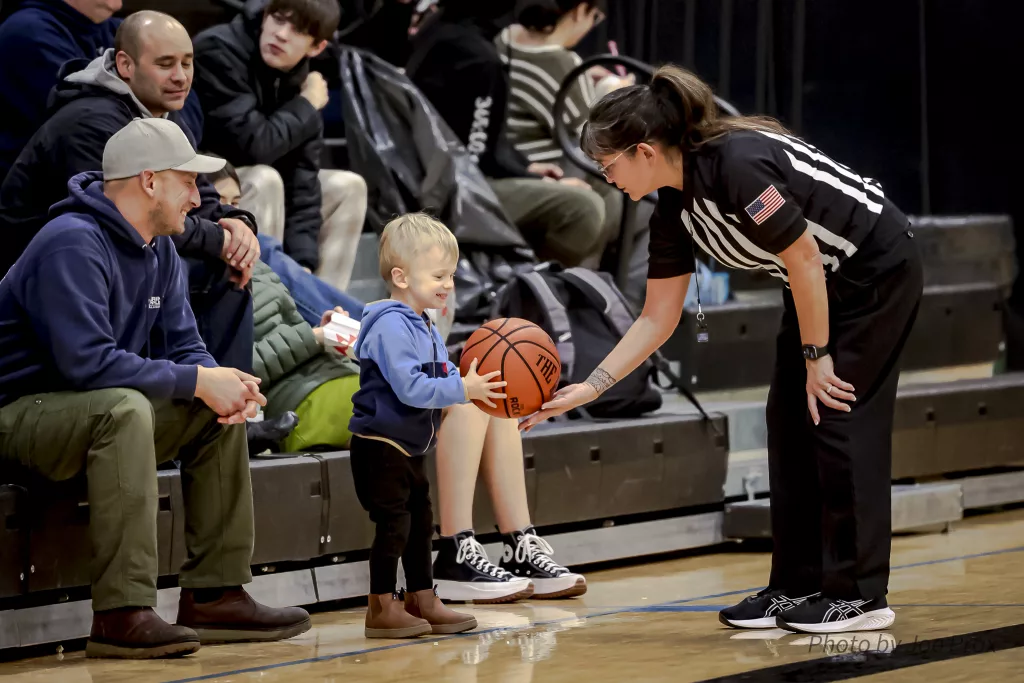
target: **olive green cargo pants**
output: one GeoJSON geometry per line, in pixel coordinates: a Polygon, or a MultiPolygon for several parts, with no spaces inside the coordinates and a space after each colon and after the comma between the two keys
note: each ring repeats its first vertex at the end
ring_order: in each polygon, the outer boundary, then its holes
{"type": "Polygon", "coordinates": [[[157,517],[158,511],[157,464],[179,459],[185,507],[186,560],[180,570],[179,585],[191,588],[231,586],[251,582],[250,564],[253,544],[253,507],[245,425],[220,425],[215,414],[200,402],[151,402],[136,390],[115,388],[86,392],[64,392],[27,396],[0,408],[0,458],[12,460],[52,480],[65,480],[86,471],[92,547],[92,597],[94,611],[129,606],[155,606],[157,597],[157,517]]]}

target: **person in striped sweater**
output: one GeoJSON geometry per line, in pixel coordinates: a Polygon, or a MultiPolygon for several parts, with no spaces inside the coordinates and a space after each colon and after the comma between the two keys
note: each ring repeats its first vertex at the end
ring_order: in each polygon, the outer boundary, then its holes
{"type": "MultiPolygon", "coordinates": [[[[573,48],[605,18],[606,0],[520,0],[516,8],[515,24],[504,29],[495,39],[502,60],[509,70],[511,85],[506,125],[510,142],[531,163],[550,163],[558,165],[568,175],[583,175],[565,160],[563,151],[556,140],[553,113],[556,96],[567,76],[583,62],[573,48]]],[[[586,121],[591,106],[601,95],[634,83],[634,77],[619,77],[600,66],[575,79],[566,99],[565,124],[578,135],[586,121]]],[[[618,189],[600,179],[589,178],[585,181],[600,195],[605,205],[604,234],[608,240],[614,239],[620,228],[624,199],[618,189]]]]}

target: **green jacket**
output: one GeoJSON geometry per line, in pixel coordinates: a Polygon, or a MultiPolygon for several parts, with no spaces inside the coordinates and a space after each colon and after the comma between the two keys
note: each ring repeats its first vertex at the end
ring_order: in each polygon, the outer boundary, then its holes
{"type": "Polygon", "coordinates": [[[255,337],[254,350],[254,374],[262,380],[261,389],[268,402],[263,411],[269,420],[297,407],[312,391],[329,380],[358,373],[358,365],[337,353],[325,351],[318,343],[309,324],[302,318],[288,290],[273,271],[263,262],[257,261],[252,280],[255,337]]]}

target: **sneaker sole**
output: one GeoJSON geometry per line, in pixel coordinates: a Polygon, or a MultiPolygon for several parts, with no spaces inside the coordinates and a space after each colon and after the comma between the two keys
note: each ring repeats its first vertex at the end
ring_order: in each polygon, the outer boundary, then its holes
{"type": "Polygon", "coordinates": [[[411,638],[431,634],[434,629],[428,624],[407,627],[387,629],[364,628],[364,634],[366,638],[389,639],[398,639],[411,638]]]}
{"type": "Polygon", "coordinates": [[[495,604],[512,602],[529,597],[534,593],[534,586],[528,579],[518,579],[506,582],[463,582],[435,579],[439,598],[444,600],[466,602],[472,602],[476,604],[495,604]]]}
{"type": "Polygon", "coordinates": [[[442,624],[432,625],[431,633],[438,635],[444,635],[460,633],[474,629],[479,625],[474,617],[469,620],[464,622],[453,624],[442,624]]]}
{"type": "Polygon", "coordinates": [[[540,600],[575,597],[585,594],[588,590],[585,578],[581,576],[570,576],[562,579],[533,579],[535,588],[532,598],[540,600]]]}
{"type": "Polygon", "coordinates": [[[732,620],[719,613],[719,621],[724,625],[732,628],[741,629],[771,629],[776,628],[776,623],[777,617],[764,617],[756,619],[742,620],[732,620]]]}
{"type": "Polygon", "coordinates": [[[192,640],[153,647],[143,648],[134,648],[121,646],[89,640],[86,645],[86,658],[139,659],[148,659],[182,657],[197,652],[202,644],[198,641],[192,640]]]}
{"type": "Polygon", "coordinates": [[[782,616],[776,617],[776,627],[798,633],[841,633],[857,631],[865,631],[885,629],[894,624],[895,614],[890,608],[885,608],[878,610],[874,610],[850,619],[824,623],[812,623],[806,624],[786,622],[782,616]]]}
{"type": "Polygon", "coordinates": [[[198,634],[202,645],[252,642],[268,642],[288,639],[306,632],[311,629],[311,620],[307,617],[304,621],[288,626],[274,629],[258,630],[202,627],[190,626],[198,634]]]}

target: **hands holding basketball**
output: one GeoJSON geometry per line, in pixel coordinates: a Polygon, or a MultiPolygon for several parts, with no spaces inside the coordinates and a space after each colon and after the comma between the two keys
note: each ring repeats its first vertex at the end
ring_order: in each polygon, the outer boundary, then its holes
{"type": "Polygon", "coordinates": [[[492,408],[498,408],[492,399],[505,399],[506,395],[495,390],[506,387],[507,381],[490,381],[501,374],[501,370],[496,370],[480,376],[477,372],[478,358],[473,358],[466,375],[463,379],[467,397],[472,400],[480,401],[492,408]]]}
{"type": "Polygon", "coordinates": [[[580,383],[566,386],[556,392],[550,401],[543,404],[540,411],[533,414],[519,424],[519,430],[525,433],[538,424],[592,401],[598,397],[598,392],[590,383],[580,383]]]}

